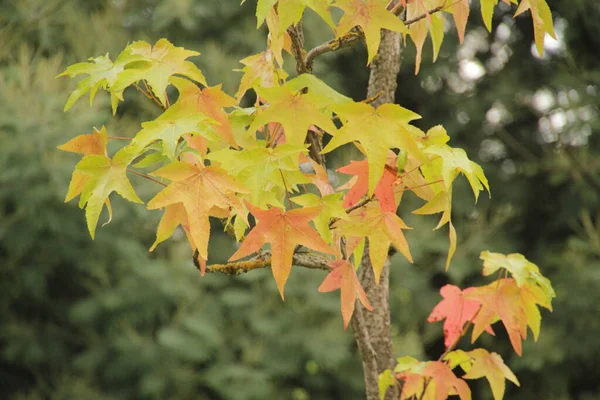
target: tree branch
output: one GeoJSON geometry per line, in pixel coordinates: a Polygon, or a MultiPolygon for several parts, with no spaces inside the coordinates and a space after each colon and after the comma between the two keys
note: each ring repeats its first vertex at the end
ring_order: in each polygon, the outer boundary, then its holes
{"type": "MultiPolygon", "coordinates": [[[[360,30],[357,29],[349,32],[339,38],[335,38],[315,47],[308,52],[304,61],[304,64],[307,71],[312,71],[314,59],[319,56],[326,53],[335,51],[344,47],[347,47],[352,45],[364,37],[364,33],[360,30]]],[[[444,10],[447,6],[443,5],[434,8],[419,16],[405,22],[405,26],[407,27],[427,17],[427,16],[444,10]]],[[[403,9],[404,8],[396,6],[392,10],[396,15],[400,14],[403,9]]]]}
{"type": "MultiPolygon", "coordinates": [[[[223,264],[214,264],[206,266],[206,272],[210,273],[217,272],[223,273],[229,275],[238,275],[258,269],[267,268],[271,266],[271,253],[267,251],[260,251],[259,253],[247,261],[234,262],[223,264]]],[[[330,271],[331,267],[326,263],[330,261],[323,256],[317,254],[306,252],[300,252],[293,255],[293,265],[311,269],[330,271]]]]}

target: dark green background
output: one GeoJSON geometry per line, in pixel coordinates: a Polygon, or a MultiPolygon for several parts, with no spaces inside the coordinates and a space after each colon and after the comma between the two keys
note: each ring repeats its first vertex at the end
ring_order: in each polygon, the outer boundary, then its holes
{"type": "MultiPolygon", "coordinates": [[[[93,109],[83,99],[66,115],[61,111],[74,83],[67,78],[54,79],[67,65],[109,52],[113,57],[131,40],[167,38],[177,45],[203,52],[196,60],[212,85],[223,81],[225,90],[233,95],[241,75],[230,70],[241,67],[237,60],[263,50],[265,30],[256,31],[252,0],[241,6],[235,0],[2,0],[0,12],[0,398],[13,400],[64,399],[358,399],[364,396],[360,364],[351,331],[343,332],[337,293],[321,294],[316,290],[324,274],[295,268],[286,288],[286,302],[282,304],[268,269],[237,277],[197,275],[182,233],[149,254],[159,214],[114,197],[114,222],[99,230],[93,243],[76,202],[62,203],[77,156],[56,150],[56,146],[105,123],[112,135],[133,136],[141,121],[156,117],[157,109],[131,90],[116,119],[111,117],[107,97],[99,94],[93,109]]],[[[532,54],[532,24],[528,15],[513,20],[500,5],[491,34],[486,31],[475,8],[464,45],[459,48],[454,31],[448,33],[437,63],[431,64],[430,42],[426,46],[420,75],[414,77],[414,49],[409,43],[399,78],[397,103],[422,114],[421,128],[443,123],[456,145],[484,167],[492,189],[491,201],[484,195],[476,206],[464,180],[460,179],[455,192],[453,218],[459,234],[459,247],[449,273],[443,272],[447,246],[447,231],[431,232],[437,217],[414,217],[408,213],[421,203],[408,197],[401,213],[415,229],[407,235],[416,263],[410,266],[398,255],[392,259],[391,308],[396,353],[427,359],[436,358],[443,349],[441,325],[424,322],[443,284],[471,285],[486,282],[480,278],[479,251],[521,252],[551,278],[557,292],[554,313],[544,312],[539,343],[525,342],[523,358],[515,355],[501,327],[496,340],[485,336],[479,344],[502,354],[521,381],[521,389],[509,383],[506,399],[589,400],[600,398],[600,149],[597,94],[600,81],[600,3],[594,0],[550,1],[560,40],[542,60],[532,54]],[[485,73],[478,80],[465,77],[464,72],[478,64],[485,73]]],[[[314,72],[344,94],[364,99],[368,75],[364,48],[358,46],[318,58],[314,72]]],[[[305,32],[310,46],[330,38],[328,29],[309,12],[305,32]]],[[[217,261],[224,261],[234,248],[225,235],[214,235],[211,251],[217,261]]],[[[147,202],[158,188],[132,176],[139,195],[147,202]]],[[[473,385],[475,399],[491,399],[489,387],[484,383],[473,385]]]]}

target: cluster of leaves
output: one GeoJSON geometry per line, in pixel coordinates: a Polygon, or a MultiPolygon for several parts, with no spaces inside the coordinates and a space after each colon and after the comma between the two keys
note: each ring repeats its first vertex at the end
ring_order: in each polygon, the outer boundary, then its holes
{"type": "MultiPolygon", "coordinates": [[[[141,203],[126,173],[138,174],[165,187],[147,203],[147,209],[165,209],[151,250],[182,226],[204,272],[207,267],[211,217],[223,220],[226,228],[241,244],[229,262],[257,253],[257,257],[243,264],[244,269],[262,261],[261,247],[270,243],[270,265],[282,299],[296,252],[317,251],[315,267],[330,270],[319,291],[341,290],[341,306],[345,329],[351,320],[357,297],[366,308],[372,308],[355,273],[368,242],[370,263],[378,283],[391,244],[412,263],[412,256],[403,231],[411,228],[396,214],[405,192],[411,192],[426,202],[413,214],[442,214],[437,229],[448,224],[450,245],[445,268],[449,267],[458,240],[451,219],[453,182],[461,173],[469,180],[476,202],[481,191],[490,189],[481,167],[469,159],[464,150],[448,146],[449,136],[441,125],[424,132],[410,123],[421,116],[394,103],[373,107],[367,101],[355,102],[308,73],[289,79],[283,68],[283,51],[296,55],[298,71],[310,73],[311,54],[332,50],[360,36],[366,40],[369,64],[378,52],[381,28],[408,34],[417,47],[417,72],[423,43],[429,32],[437,55],[443,38],[443,11],[453,14],[461,39],[469,12],[468,0],[448,4],[441,0],[402,1],[390,8],[386,0],[309,1],[305,0],[260,0],[257,9],[258,26],[266,21],[269,31],[268,50],[244,59],[243,76],[235,99],[221,90],[221,85],[209,86],[203,74],[188,58],[200,54],[175,46],[163,38],[153,45],[140,41],[129,44],[113,62],[108,55],[70,66],[62,75],[86,75],[66,102],[65,111],[89,91],[91,103],[99,88],[109,91],[114,114],[128,86],[135,87],[164,111],[153,121],[145,122],[132,139],[108,135],[105,128],[72,139],[59,148],[84,155],[74,170],[66,201],[79,196],[79,206],[85,207],[88,229],[93,238],[104,204],[112,217],[110,194],[116,192],[131,202],[141,203]],[[294,50],[294,36],[289,32],[301,19],[306,7],[313,9],[334,31],[336,38],[308,55],[294,50]],[[352,177],[347,183],[335,189],[330,182],[323,155],[349,143],[366,156],[337,170],[352,177]],[[240,100],[249,89],[258,95],[254,107],[240,107],[240,100]],[[108,140],[127,140],[127,144],[110,156],[107,151],[108,140]],[[336,25],[329,14],[332,5],[345,13],[336,25]],[[171,85],[179,92],[172,105],[166,89],[171,85]],[[397,17],[405,9],[406,22],[397,17]],[[329,141],[321,151],[319,143],[329,141]],[[136,170],[154,169],[148,174],[136,170]]],[[[498,319],[503,320],[517,354],[529,326],[538,337],[540,315],[535,304],[549,308],[553,290],[534,265],[512,255],[506,260],[490,252],[483,269],[486,275],[502,267],[513,273],[514,279],[504,278],[484,288],[459,289],[451,286],[443,289],[444,299],[430,319],[446,318],[446,343],[450,350],[471,321],[474,325],[473,340],[498,319]],[[448,310],[458,305],[459,315],[448,310]]],[[[449,353],[439,362],[421,364],[401,363],[394,373],[404,382],[403,397],[440,398],[456,392],[467,399],[468,387],[449,371],[450,365],[461,365],[469,377],[489,376],[478,365],[492,363],[504,372],[500,357],[477,350],[470,353],[449,353]]],[[[545,32],[554,33],[545,1],[521,1],[516,14],[531,9],[537,38],[545,32]]],[[[487,27],[495,0],[482,0],[482,11],[487,27]]],[[[493,382],[494,396],[502,393],[493,382]]]]}
{"type": "Polygon", "coordinates": [[[387,369],[380,377],[380,391],[383,398],[388,387],[402,381],[402,392],[401,399],[409,399],[415,396],[419,399],[435,399],[444,398],[452,394],[458,394],[462,400],[471,399],[471,392],[464,379],[476,379],[484,377],[489,381],[495,400],[502,399],[505,391],[505,378],[519,386],[517,378],[504,363],[501,355],[479,348],[466,352],[462,350],[454,350],[461,337],[473,326],[471,342],[473,342],[485,331],[493,336],[492,324],[502,321],[515,352],[522,356],[522,339],[526,339],[528,328],[532,331],[535,342],[540,334],[541,316],[538,306],[552,310],[551,300],[556,296],[550,281],[541,274],[538,267],[519,254],[506,255],[485,251],[480,254],[483,261],[483,275],[488,276],[498,272],[500,278],[485,286],[468,288],[463,290],[453,285],[446,285],[440,291],[443,298],[433,310],[428,318],[429,323],[444,320],[443,326],[446,350],[437,361],[420,362],[411,357],[398,358],[398,363],[393,371],[387,369]],[[459,365],[466,374],[459,378],[451,371],[459,365]]]}

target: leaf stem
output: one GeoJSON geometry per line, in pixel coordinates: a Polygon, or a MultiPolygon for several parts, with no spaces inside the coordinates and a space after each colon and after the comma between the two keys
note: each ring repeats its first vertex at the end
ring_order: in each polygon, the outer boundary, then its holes
{"type": "Polygon", "coordinates": [[[119,140],[124,140],[129,141],[133,140],[133,138],[117,136],[107,136],[108,139],[119,140]]]}
{"type": "Polygon", "coordinates": [[[147,175],[136,171],[129,168],[127,168],[127,171],[144,178],[161,185],[165,187],[169,186],[163,183],[147,175]]]}

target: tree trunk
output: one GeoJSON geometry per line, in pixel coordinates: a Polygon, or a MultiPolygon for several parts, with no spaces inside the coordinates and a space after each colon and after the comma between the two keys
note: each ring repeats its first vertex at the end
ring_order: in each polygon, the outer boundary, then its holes
{"type": "MultiPolygon", "coordinates": [[[[393,368],[395,364],[391,337],[389,303],[389,262],[385,265],[381,274],[379,286],[376,284],[372,267],[369,258],[368,246],[366,246],[358,276],[364,289],[375,311],[369,312],[357,301],[357,308],[352,323],[356,341],[362,358],[366,389],[366,399],[371,400],[379,400],[378,377],[380,373],[389,368],[393,368]]],[[[380,96],[371,104],[375,107],[385,103],[394,103],[397,80],[401,60],[400,37],[398,33],[384,30],[377,56],[372,62],[367,97],[380,96]]],[[[399,399],[399,392],[398,387],[388,389],[385,400],[399,399]]]]}

